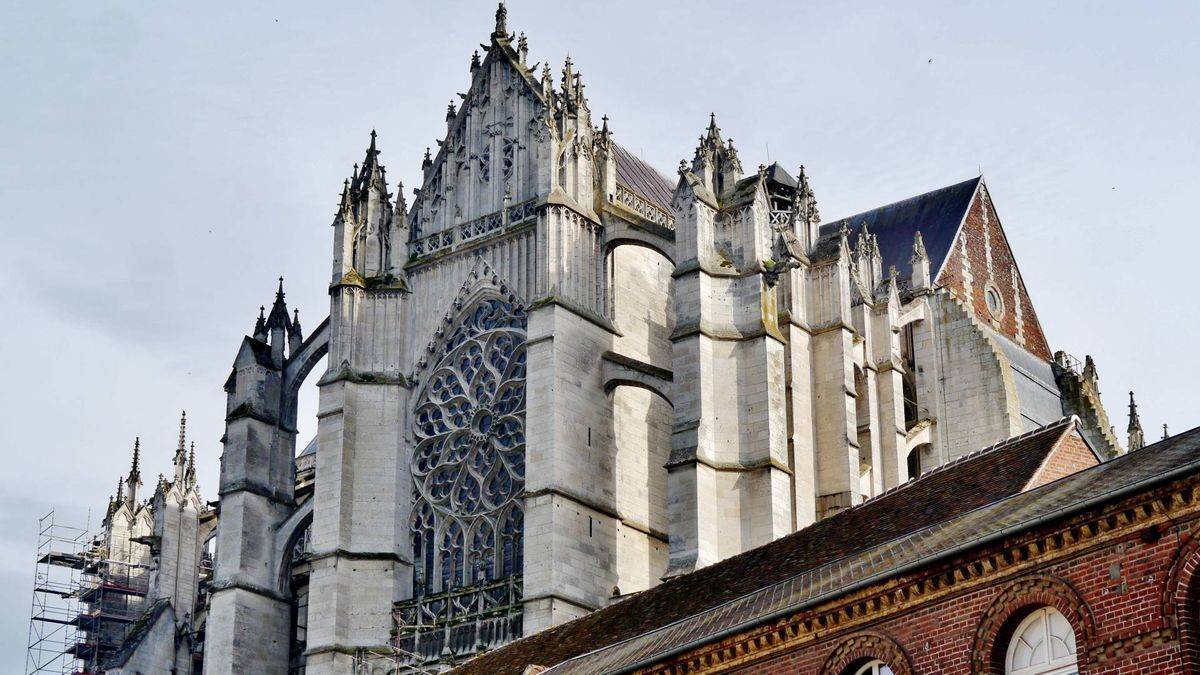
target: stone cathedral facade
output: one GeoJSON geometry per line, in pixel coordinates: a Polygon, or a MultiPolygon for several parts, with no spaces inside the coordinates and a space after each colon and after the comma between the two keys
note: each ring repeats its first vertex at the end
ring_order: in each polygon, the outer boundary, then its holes
{"type": "Polygon", "coordinates": [[[280,291],[240,346],[229,379],[212,576],[203,630],[203,666],[210,673],[349,673],[449,665],[766,543],[872,498],[956,457],[1074,414],[1088,443],[1103,457],[1122,453],[1100,401],[1095,365],[1051,351],[982,176],[847,218],[824,221],[806,169],[746,165],[714,119],[698,120],[699,142],[668,175],[619,144],[619,120],[594,116],[581,76],[568,58],[560,71],[530,63],[525,36],[510,34],[503,5],[486,49],[471,56],[467,91],[445,111],[446,135],[424,158],[420,185],[409,194],[387,178],[376,136],[344,185],[333,225],[329,281],[330,315],[306,334],[280,291]],[[309,377],[319,386],[318,433],[302,450],[296,439],[297,395],[309,377]]]}

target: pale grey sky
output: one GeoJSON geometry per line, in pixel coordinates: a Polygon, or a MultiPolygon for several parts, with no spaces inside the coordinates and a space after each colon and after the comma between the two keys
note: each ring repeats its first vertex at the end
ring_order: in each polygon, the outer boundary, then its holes
{"type": "MultiPolygon", "coordinates": [[[[445,105],[467,86],[470,52],[492,32],[492,2],[256,3],[254,9],[220,3],[8,2],[0,3],[0,291],[8,385],[0,389],[0,441],[5,461],[0,487],[0,673],[22,672],[38,515],[56,506],[62,518],[95,524],[140,434],[147,482],[169,466],[180,409],[188,409],[206,497],[214,497],[225,381],[236,348],[281,275],[306,327],[325,316],[331,218],[343,180],[376,127],[389,176],[415,186],[422,150],[443,134],[445,105]]],[[[1200,323],[1191,281],[1198,240],[1193,208],[1200,181],[1196,112],[1200,107],[1200,3],[1062,3],[632,2],[557,3],[513,0],[508,25],[529,35],[532,61],[549,61],[557,73],[567,52],[582,72],[594,114],[608,114],[616,139],[668,173],[691,152],[711,110],[749,168],[776,159],[791,169],[806,164],[827,221],[956,182],[983,171],[1053,349],[1096,356],[1107,407],[1123,436],[1127,390],[1136,389],[1149,437],[1196,425],[1191,388],[1200,370],[1190,351],[1200,323]]]]}

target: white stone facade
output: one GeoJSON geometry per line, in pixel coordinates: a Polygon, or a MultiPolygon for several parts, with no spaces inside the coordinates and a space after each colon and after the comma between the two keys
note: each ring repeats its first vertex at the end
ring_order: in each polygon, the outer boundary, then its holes
{"type": "MultiPolygon", "coordinates": [[[[866,220],[822,228],[808,176],[792,177],[776,165],[745,174],[736,151],[712,120],[691,159],[670,180],[617,145],[606,118],[593,120],[581,80],[568,59],[559,78],[529,68],[525,39],[508,34],[503,6],[487,51],[473,57],[466,97],[447,111],[446,139],[426,159],[411,205],[386,178],[374,132],[365,160],[346,184],[334,226],[330,317],[305,339],[281,300],[243,343],[229,381],[228,427],[222,466],[217,564],[207,622],[205,666],[210,673],[349,673],[368,664],[452,664],[484,649],[579,616],[620,597],[771,541],[904,482],[921,470],[1021,432],[1037,414],[1023,397],[1008,345],[973,311],[968,256],[963,252],[963,284],[943,286],[938,277],[948,253],[976,245],[961,233],[967,212],[926,249],[918,217],[902,242],[867,230],[866,220]],[[314,476],[296,483],[295,396],[316,362],[324,355],[314,476]],[[903,272],[883,269],[884,259],[906,260],[903,272]]],[[[964,208],[987,198],[981,180],[962,191],[964,208]]],[[[1023,298],[1013,296],[1019,323],[1028,321],[1023,298]]],[[[1002,271],[1023,294],[1015,269],[1002,271]]]]}

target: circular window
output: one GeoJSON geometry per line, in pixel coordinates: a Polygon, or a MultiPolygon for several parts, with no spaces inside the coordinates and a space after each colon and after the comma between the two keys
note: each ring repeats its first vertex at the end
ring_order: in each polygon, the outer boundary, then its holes
{"type": "Polygon", "coordinates": [[[994,318],[998,319],[1002,317],[1004,313],[1004,306],[1003,299],[998,289],[992,285],[988,285],[985,289],[985,299],[990,315],[994,318]]]}
{"type": "Polygon", "coordinates": [[[859,669],[855,670],[853,675],[894,675],[893,671],[887,664],[880,660],[876,659],[862,665],[859,669]]]}

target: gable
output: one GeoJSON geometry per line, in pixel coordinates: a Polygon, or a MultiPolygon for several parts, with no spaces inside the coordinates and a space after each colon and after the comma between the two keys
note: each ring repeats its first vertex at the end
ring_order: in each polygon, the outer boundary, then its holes
{"type": "Polygon", "coordinates": [[[497,212],[507,203],[517,204],[537,194],[537,137],[545,127],[543,116],[545,107],[539,85],[530,70],[508,44],[494,40],[485,58],[472,68],[470,85],[466,92],[453,100],[446,112],[446,136],[423,169],[422,185],[409,212],[409,224],[419,236],[440,232],[457,224],[497,212]]]}
{"type": "Polygon", "coordinates": [[[982,184],[972,198],[965,217],[940,268],[934,261],[932,268],[936,272],[933,283],[947,289],[971,309],[978,319],[1044,361],[1051,361],[1052,354],[986,186],[982,184]],[[1000,300],[998,312],[989,308],[988,293],[994,293],[1000,300]]]}
{"type": "Polygon", "coordinates": [[[1076,427],[1064,435],[1044,459],[1041,465],[1023,489],[1030,490],[1099,464],[1100,460],[1076,427]]]}

